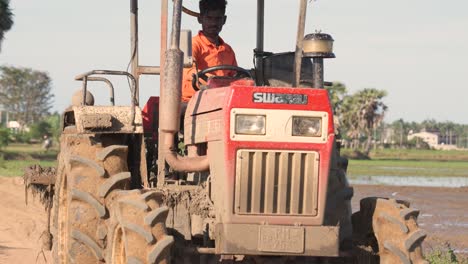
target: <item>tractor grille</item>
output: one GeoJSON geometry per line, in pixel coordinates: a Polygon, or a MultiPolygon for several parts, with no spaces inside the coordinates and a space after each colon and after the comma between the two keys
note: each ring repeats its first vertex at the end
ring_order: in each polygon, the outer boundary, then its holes
{"type": "Polygon", "coordinates": [[[318,173],[319,157],[317,152],[270,151],[246,150],[238,150],[237,155],[236,169],[235,212],[239,214],[286,215],[304,215],[313,216],[317,214],[318,173]]]}

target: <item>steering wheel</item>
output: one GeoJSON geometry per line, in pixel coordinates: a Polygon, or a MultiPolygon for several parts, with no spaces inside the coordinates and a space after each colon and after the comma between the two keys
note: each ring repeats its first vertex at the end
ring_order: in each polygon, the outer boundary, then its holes
{"type": "Polygon", "coordinates": [[[198,79],[200,78],[204,80],[204,81],[208,81],[208,77],[206,74],[216,71],[221,70],[229,70],[234,71],[237,73],[231,77],[236,78],[252,78],[252,77],[251,73],[247,70],[243,68],[237,66],[231,65],[219,65],[215,66],[209,67],[196,73],[197,74],[192,74],[192,86],[195,91],[201,90],[200,89],[198,85],[198,79]]]}

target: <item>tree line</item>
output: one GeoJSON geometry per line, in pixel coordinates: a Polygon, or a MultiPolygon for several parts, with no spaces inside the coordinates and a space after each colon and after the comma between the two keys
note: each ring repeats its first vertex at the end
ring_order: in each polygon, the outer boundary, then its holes
{"type": "Polygon", "coordinates": [[[416,139],[408,140],[407,135],[419,132],[424,131],[436,134],[439,136],[439,144],[454,145],[459,148],[468,148],[468,125],[464,124],[459,124],[449,121],[445,121],[441,122],[434,119],[427,119],[421,122],[407,121],[400,119],[384,125],[379,128],[382,132],[386,129],[392,129],[394,137],[393,138],[393,144],[398,147],[407,148],[417,148],[415,147],[429,148],[416,139]]]}
{"type": "Polygon", "coordinates": [[[373,88],[368,88],[360,90],[352,94],[349,94],[344,84],[339,82],[334,82],[332,86],[327,87],[335,116],[335,125],[337,134],[341,137],[344,147],[354,149],[359,149],[367,153],[373,148],[379,147],[390,148],[430,148],[430,146],[422,140],[418,138],[408,140],[408,135],[424,131],[436,134],[439,138],[439,144],[454,145],[459,148],[468,148],[468,125],[459,124],[449,121],[440,122],[433,119],[428,119],[421,122],[407,121],[400,119],[388,123],[384,121],[385,114],[388,110],[387,106],[384,102],[384,98],[388,93],[384,90],[380,90],[373,88]]]}
{"type": "MultiPolygon", "coordinates": [[[[461,125],[449,121],[441,122],[431,119],[419,123],[406,121],[400,119],[387,124],[383,121],[388,108],[384,101],[387,91],[373,88],[366,88],[350,94],[343,83],[336,82],[331,86],[327,88],[335,117],[335,126],[337,134],[342,140],[344,147],[355,149],[360,149],[368,153],[372,148],[381,147],[406,148],[428,148],[427,144],[418,140],[408,140],[409,133],[416,133],[423,130],[439,134],[439,142],[449,145],[455,145],[459,147],[468,147],[468,125],[461,125]]],[[[27,68],[4,66],[0,66],[0,110],[8,113],[9,120],[17,121],[21,127],[27,127],[29,131],[21,131],[15,134],[9,134],[9,138],[19,141],[27,141],[33,139],[40,139],[45,135],[58,138],[59,134],[60,115],[58,113],[50,114],[54,97],[51,92],[52,82],[47,73],[27,68]]],[[[4,140],[6,131],[4,127],[0,134],[0,140],[4,140]]],[[[3,121],[5,116],[1,116],[3,121]]]]}
{"type": "Polygon", "coordinates": [[[345,146],[355,149],[362,148],[365,152],[369,152],[372,146],[373,134],[376,128],[382,124],[385,114],[388,108],[382,100],[388,93],[384,90],[380,90],[373,88],[367,88],[360,90],[353,94],[349,94],[344,84],[339,82],[334,82],[332,86],[326,87],[328,91],[334,114],[336,133],[346,142],[345,146]]]}
{"type": "Polygon", "coordinates": [[[1,121],[0,134],[0,145],[6,145],[9,141],[28,142],[32,140],[39,140],[46,136],[58,137],[60,118],[58,113],[51,114],[50,111],[52,107],[54,95],[52,93],[52,83],[51,79],[47,73],[28,68],[0,66],[0,117],[1,121]],[[6,128],[8,121],[16,121],[20,128],[14,133],[6,128]]]}

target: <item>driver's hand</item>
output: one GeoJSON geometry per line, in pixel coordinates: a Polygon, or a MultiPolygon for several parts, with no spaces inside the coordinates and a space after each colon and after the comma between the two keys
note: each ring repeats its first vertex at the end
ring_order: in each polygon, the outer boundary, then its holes
{"type": "Polygon", "coordinates": [[[215,74],[211,73],[207,73],[205,74],[208,78],[207,77],[208,81],[210,78],[216,76],[215,74]]]}
{"type": "Polygon", "coordinates": [[[206,80],[204,80],[201,78],[198,79],[198,80],[201,86],[202,85],[207,85],[207,82],[208,81],[213,77],[217,75],[214,74],[212,73],[206,73],[205,75],[207,76],[207,81],[204,81],[206,80]]]}

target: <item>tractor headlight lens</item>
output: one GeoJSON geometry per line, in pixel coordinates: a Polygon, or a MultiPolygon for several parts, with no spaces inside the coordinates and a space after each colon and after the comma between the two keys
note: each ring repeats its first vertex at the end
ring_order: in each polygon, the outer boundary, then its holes
{"type": "Polygon", "coordinates": [[[307,117],[293,116],[292,121],[292,135],[295,136],[317,137],[321,137],[322,135],[322,118],[318,117],[307,117]]]}
{"type": "Polygon", "coordinates": [[[265,121],[266,117],[263,115],[249,115],[237,114],[236,117],[235,132],[236,134],[257,135],[265,135],[265,121]]]}

